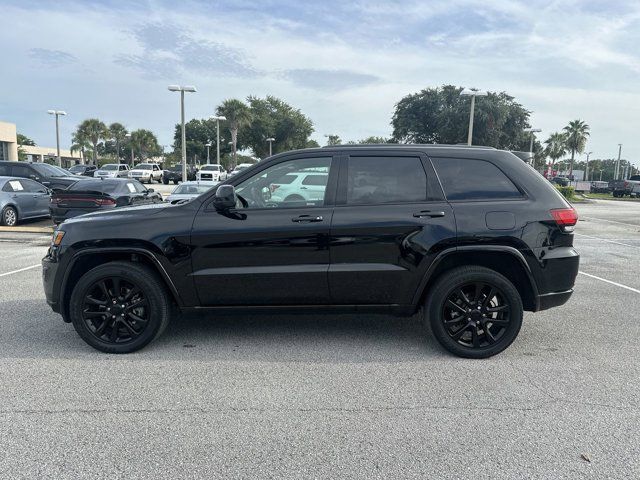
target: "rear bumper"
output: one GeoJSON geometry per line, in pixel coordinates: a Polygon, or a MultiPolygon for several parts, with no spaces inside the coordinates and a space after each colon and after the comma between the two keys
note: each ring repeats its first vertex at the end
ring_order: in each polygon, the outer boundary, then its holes
{"type": "Polygon", "coordinates": [[[544,310],[555,307],[560,306],[566,303],[569,299],[573,293],[573,289],[562,292],[556,292],[544,294],[538,296],[538,311],[544,310]]]}

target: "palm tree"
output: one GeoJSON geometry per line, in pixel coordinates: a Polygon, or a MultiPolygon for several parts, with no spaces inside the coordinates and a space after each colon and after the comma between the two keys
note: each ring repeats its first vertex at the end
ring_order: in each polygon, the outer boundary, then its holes
{"type": "Polygon", "coordinates": [[[72,136],[72,144],[70,148],[70,152],[80,152],[81,154],[82,163],[86,163],[86,156],[85,151],[90,149],[91,145],[89,141],[81,134],[81,132],[76,131],[72,136]]]}
{"type": "Polygon", "coordinates": [[[110,138],[114,140],[116,144],[116,152],[119,163],[120,160],[120,147],[126,138],[128,132],[126,128],[121,123],[115,122],[110,124],[108,128],[110,138]]]}
{"type": "Polygon", "coordinates": [[[76,131],[76,135],[90,142],[93,149],[93,161],[94,165],[97,165],[97,145],[101,139],[108,138],[109,133],[105,124],[101,121],[97,119],[86,119],[78,127],[76,131]]]}
{"type": "Polygon", "coordinates": [[[138,158],[142,161],[149,157],[160,154],[160,147],[156,136],[151,131],[143,129],[139,129],[131,132],[131,138],[130,140],[134,149],[137,153],[138,158]]]}
{"type": "Polygon", "coordinates": [[[586,145],[588,139],[590,127],[584,121],[578,120],[570,121],[566,127],[564,127],[566,148],[571,151],[571,155],[569,177],[572,178],[572,176],[575,153],[582,153],[586,145]]]}
{"type": "Polygon", "coordinates": [[[231,136],[233,159],[232,169],[235,167],[237,156],[237,138],[239,128],[249,125],[252,119],[250,110],[248,106],[238,99],[226,99],[216,110],[216,114],[220,116],[225,116],[226,118],[231,136]]]}
{"type": "Polygon", "coordinates": [[[551,159],[552,167],[557,160],[563,157],[566,153],[567,148],[566,143],[566,139],[565,134],[559,132],[555,132],[550,134],[548,138],[544,142],[546,146],[544,152],[545,155],[551,159]]]}

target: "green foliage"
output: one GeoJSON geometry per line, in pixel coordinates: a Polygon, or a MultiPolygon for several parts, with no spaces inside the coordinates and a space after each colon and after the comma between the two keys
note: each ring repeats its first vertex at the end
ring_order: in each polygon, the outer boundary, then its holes
{"type": "Polygon", "coordinates": [[[97,165],[98,151],[97,145],[102,139],[109,138],[109,132],[105,124],[98,119],[93,118],[85,120],[78,126],[74,135],[74,143],[82,144],[87,142],[91,144],[93,151],[93,163],[97,165]]]}
{"type": "Polygon", "coordinates": [[[226,117],[224,123],[227,127],[231,136],[233,160],[232,168],[236,164],[237,154],[238,132],[240,128],[251,124],[252,117],[251,112],[248,106],[240,100],[236,99],[226,99],[221,105],[217,107],[216,112],[217,115],[226,117]]]}
{"type": "Polygon", "coordinates": [[[589,134],[590,127],[584,121],[578,120],[574,120],[564,127],[566,148],[571,151],[571,160],[569,170],[570,176],[573,171],[573,165],[576,152],[583,153],[589,134]]]}
{"type": "Polygon", "coordinates": [[[282,100],[272,96],[261,98],[250,96],[247,99],[251,121],[251,125],[240,132],[238,142],[243,148],[250,148],[257,157],[264,158],[269,155],[269,144],[265,139],[270,138],[276,138],[272,145],[274,154],[294,149],[305,148],[309,137],[313,131],[313,122],[299,110],[293,107],[282,100]]]}
{"type": "MultiPolygon", "coordinates": [[[[438,143],[451,144],[466,143],[470,108],[469,97],[459,96],[463,88],[450,85],[446,85],[440,88],[427,88],[417,93],[406,96],[398,102],[392,119],[393,133],[393,140],[402,143],[438,143]]],[[[530,137],[523,129],[529,127],[529,111],[504,92],[496,93],[490,92],[486,97],[476,97],[473,136],[473,144],[513,150],[528,150],[530,137]]]]}
{"type": "Polygon", "coordinates": [[[316,148],[320,147],[319,143],[316,141],[312,139],[308,139],[306,143],[305,148],[316,148]]]}
{"type": "Polygon", "coordinates": [[[562,186],[556,185],[556,187],[561,194],[568,200],[570,200],[574,198],[575,191],[574,187],[570,186],[562,186]]]}
{"type": "Polygon", "coordinates": [[[551,159],[552,165],[566,154],[567,149],[566,142],[566,137],[564,133],[554,132],[544,142],[546,146],[544,151],[545,155],[551,159]]]}
{"type": "Polygon", "coordinates": [[[162,150],[155,135],[151,131],[144,129],[137,129],[139,130],[132,131],[130,141],[134,151],[134,155],[138,160],[143,161],[151,157],[162,155],[162,150]]]}
{"type": "Polygon", "coordinates": [[[331,134],[327,136],[327,146],[331,146],[340,145],[342,144],[342,140],[339,136],[334,134],[331,134]]]}
{"type": "MultiPolygon", "coordinates": [[[[189,162],[193,162],[197,158],[200,163],[206,162],[207,152],[206,144],[211,142],[210,153],[211,162],[215,164],[216,154],[216,121],[208,119],[193,119],[185,124],[185,131],[187,158],[189,162]]],[[[228,144],[230,137],[229,131],[221,123],[220,128],[220,147],[221,155],[231,152],[231,148],[228,144]]],[[[179,158],[181,147],[181,125],[177,123],[174,133],[174,148],[179,158]]]]}
{"type": "Polygon", "coordinates": [[[17,144],[21,146],[23,145],[30,146],[36,146],[36,143],[28,137],[22,134],[18,133],[17,136],[17,144]]]}
{"type": "Polygon", "coordinates": [[[392,143],[389,138],[384,137],[376,136],[371,136],[360,140],[355,143],[362,144],[379,144],[392,143]]]}
{"type": "MultiPolygon", "coordinates": [[[[108,126],[108,134],[114,145],[114,152],[119,161],[123,155],[122,146],[123,146],[127,138],[128,131],[124,125],[118,122],[114,122],[108,126]]],[[[126,153],[124,156],[126,157],[126,153]]]]}

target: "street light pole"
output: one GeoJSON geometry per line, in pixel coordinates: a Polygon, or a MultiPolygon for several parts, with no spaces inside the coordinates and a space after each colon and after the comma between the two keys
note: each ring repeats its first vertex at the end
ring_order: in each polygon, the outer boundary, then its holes
{"type": "Polygon", "coordinates": [[[588,182],[589,180],[588,176],[589,172],[589,159],[590,155],[594,152],[587,152],[585,172],[585,178],[584,180],[588,182]]]}
{"type": "Polygon", "coordinates": [[[269,142],[269,156],[272,156],[272,142],[276,140],[274,139],[276,138],[270,137],[265,140],[268,142],[269,142]]]}
{"type": "Polygon", "coordinates": [[[614,180],[618,180],[620,164],[621,154],[621,150],[622,144],[618,144],[619,148],[619,150],[615,168],[615,171],[614,180]]]}
{"type": "Polygon", "coordinates": [[[184,97],[185,92],[192,92],[192,93],[197,91],[195,86],[191,86],[169,85],[168,88],[169,91],[180,91],[181,111],[181,128],[182,172],[182,181],[185,182],[187,181],[187,174],[186,151],[186,137],[185,120],[184,97]]]}
{"type": "Polygon", "coordinates": [[[125,134],[125,136],[129,139],[130,151],[131,160],[130,161],[130,166],[133,167],[134,161],[134,152],[132,138],[132,134],[130,133],[125,134]]]}
{"type": "Polygon", "coordinates": [[[205,145],[207,148],[207,165],[211,164],[210,163],[210,148],[212,145],[210,141],[205,145]]]}
{"type": "Polygon", "coordinates": [[[59,128],[59,116],[63,115],[64,117],[66,114],[66,112],[61,110],[48,110],[47,113],[51,115],[55,115],[56,138],[57,152],[57,163],[59,167],[62,167],[60,151],[59,128]]]}
{"type": "Polygon", "coordinates": [[[529,150],[531,162],[534,169],[535,169],[535,159],[533,153],[533,148],[535,137],[535,133],[538,133],[542,131],[542,129],[529,127],[524,129],[524,132],[528,132],[531,133],[530,145],[530,149],[529,150]]]}
{"type": "Polygon", "coordinates": [[[471,101],[469,123],[468,134],[467,145],[472,146],[473,129],[474,117],[475,104],[475,100],[476,96],[487,96],[487,92],[474,89],[468,89],[464,88],[460,93],[461,96],[471,96],[471,101]]]}
{"type": "Polygon", "coordinates": [[[217,139],[216,143],[217,149],[217,164],[220,165],[220,143],[219,126],[219,122],[221,121],[225,121],[227,117],[223,116],[210,116],[209,118],[213,120],[216,120],[216,125],[217,139]]]}

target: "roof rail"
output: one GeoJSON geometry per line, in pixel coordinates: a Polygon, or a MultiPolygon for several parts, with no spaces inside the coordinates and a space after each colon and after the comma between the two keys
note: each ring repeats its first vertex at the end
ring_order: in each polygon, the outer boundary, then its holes
{"type": "Polygon", "coordinates": [[[398,147],[406,148],[417,147],[446,148],[452,148],[485,149],[496,150],[495,147],[477,145],[457,144],[410,144],[388,143],[376,144],[351,144],[329,145],[324,146],[321,148],[332,148],[337,147],[356,148],[379,147],[399,148],[398,147]]]}

